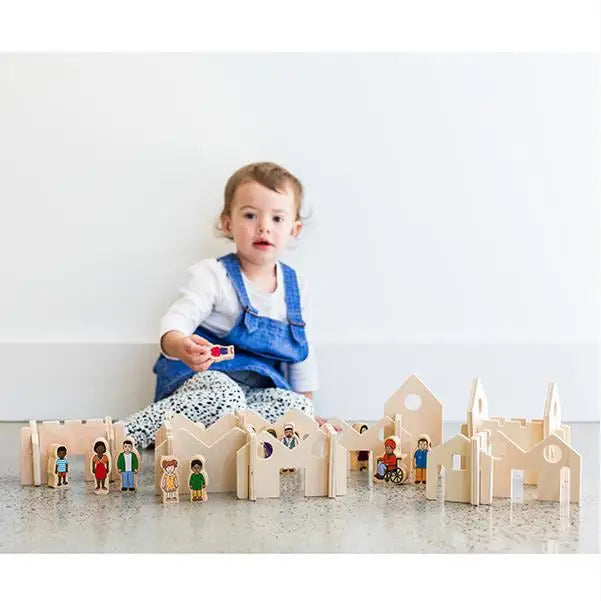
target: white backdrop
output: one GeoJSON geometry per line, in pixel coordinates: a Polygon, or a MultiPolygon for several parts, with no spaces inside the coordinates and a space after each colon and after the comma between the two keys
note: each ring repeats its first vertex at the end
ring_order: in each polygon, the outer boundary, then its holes
{"type": "Polygon", "coordinates": [[[454,54],[375,55],[234,55],[4,55],[0,56],[0,169],[2,292],[0,296],[0,357],[3,365],[0,419],[69,418],[123,415],[148,403],[159,318],[184,280],[186,267],[203,257],[227,252],[232,248],[211,233],[227,177],[242,164],[258,160],[280,161],[304,181],[311,216],[301,241],[285,258],[309,278],[314,294],[314,339],[320,359],[319,413],[344,417],[379,417],[383,400],[414,370],[444,399],[447,419],[463,419],[472,376],[482,375],[494,414],[541,416],[547,381],[558,380],[567,419],[598,420],[598,335],[600,327],[600,59],[593,55],[454,54]]]}

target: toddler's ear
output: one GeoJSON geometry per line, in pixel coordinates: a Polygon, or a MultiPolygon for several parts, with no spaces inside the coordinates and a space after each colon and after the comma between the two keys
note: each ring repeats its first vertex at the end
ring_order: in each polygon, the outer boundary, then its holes
{"type": "Polygon", "coordinates": [[[224,233],[227,234],[231,235],[231,219],[229,215],[224,215],[220,217],[221,224],[221,228],[224,233]]]}
{"type": "Polygon", "coordinates": [[[291,234],[293,238],[298,239],[299,239],[302,233],[303,229],[304,226],[302,222],[298,221],[296,221],[293,226],[291,234]]]}

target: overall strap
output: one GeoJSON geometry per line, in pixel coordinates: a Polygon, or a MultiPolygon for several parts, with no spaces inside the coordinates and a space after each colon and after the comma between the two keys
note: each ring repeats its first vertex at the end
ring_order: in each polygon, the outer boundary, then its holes
{"type": "Polygon", "coordinates": [[[280,262],[282,269],[285,288],[285,298],[287,309],[288,320],[291,325],[298,326],[304,326],[305,324],[302,318],[301,312],[300,295],[296,273],[292,268],[285,264],[280,262]]]}
{"type": "Polygon", "coordinates": [[[300,295],[296,273],[293,269],[284,263],[280,262],[281,267],[283,271],[283,277],[285,288],[285,298],[287,309],[287,315],[291,331],[293,337],[298,343],[303,344],[306,340],[304,332],[305,323],[302,317],[301,310],[300,295]]]}
{"type": "Polygon", "coordinates": [[[252,305],[242,278],[242,274],[238,257],[233,253],[231,253],[217,259],[222,262],[230,278],[244,312],[243,320],[247,330],[251,333],[257,329],[258,325],[258,311],[252,305]]]}

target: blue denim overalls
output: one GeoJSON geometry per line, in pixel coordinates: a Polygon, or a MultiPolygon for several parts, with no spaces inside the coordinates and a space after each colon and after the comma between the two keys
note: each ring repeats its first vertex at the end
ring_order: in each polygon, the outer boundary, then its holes
{"type": "MultiPolygon", "coordinates": [[[[209,369],[217,370],[225,372],[250,371],[269,378],[275,387],[290,390],[290,385],[286,379],[283,364],[303,361],[308,356],[308,345],[305,335],[305,324],[301,316],[299,290],[295,271],[287,265],[280,263],[282,269],[287,310],[288,324],[267,317],[259,316],[257,311],[251,304],[243,280],[238,257],[233,253],[217,259],[223,263],[234,287],[243,311],[238,321],[230,331],[222,338],[201,326],[196,329],[194,333],[214,344],[235,346],[235,359],[212,364],[209,369]]],[[[157,377],[154,402],[158,401],[170,395],[196,372],[179,360],[169,359],[161,355],[155,364],[153,370],[157,377]]]]}

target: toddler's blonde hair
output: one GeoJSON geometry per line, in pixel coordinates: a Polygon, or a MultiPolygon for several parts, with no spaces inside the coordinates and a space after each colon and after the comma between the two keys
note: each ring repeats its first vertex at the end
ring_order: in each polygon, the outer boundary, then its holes
{"type": "Polygon", "coordinates": [[[237,170],[228,180],[225,187],[223,209],[218,219],[216,227],[219,233],[232,241],[232,236],[224,233],[221,225],[222,217],[230,215],[234,196],[237,189],[245,183],[254,181],[271,190],[281,193],[287,186],[292,190],[296,209],[295,221],[302,221],[301,212],[304,191],[300,180],[285,168],[273,162],[259,162],[246,165],[237,170]]]}

